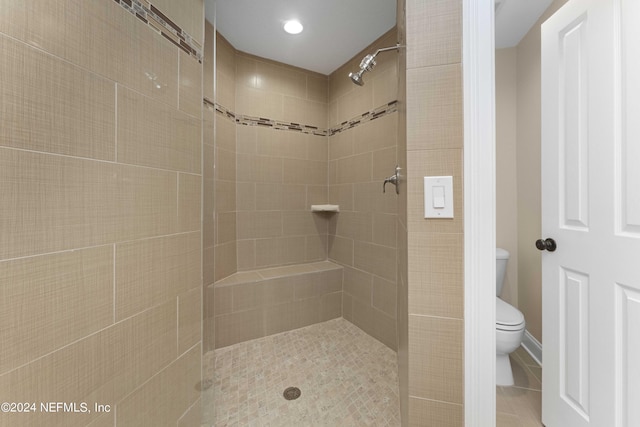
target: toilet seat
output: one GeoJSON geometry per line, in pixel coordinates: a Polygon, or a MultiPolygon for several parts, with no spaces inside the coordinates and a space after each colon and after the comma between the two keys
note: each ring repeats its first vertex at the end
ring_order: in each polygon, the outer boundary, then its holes
{"type": "Polygon", "coordinates": [[[497,297],[496,298],[496,329],[503,331],[519,331],[524,329],[525,320],[523,315],[519,310],[497,297]]]}

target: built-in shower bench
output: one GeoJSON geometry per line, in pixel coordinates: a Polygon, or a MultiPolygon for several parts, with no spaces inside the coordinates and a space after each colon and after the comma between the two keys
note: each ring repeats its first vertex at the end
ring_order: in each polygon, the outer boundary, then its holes
{"type": "Polygon", "coordinates": [[[215,344],[217,348],[314,324],[342,316],[342,295],[343,267],[330,261],[317,262],[238,272],[209,286],[207,290],[207,304],[213,304],[215,344]]]}

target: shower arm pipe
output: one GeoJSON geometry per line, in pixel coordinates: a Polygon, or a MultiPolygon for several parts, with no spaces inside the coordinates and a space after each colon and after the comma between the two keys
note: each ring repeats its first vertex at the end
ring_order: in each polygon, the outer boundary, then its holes
{"type": "Polygon", "coordinates": [[[398,43],[396,46],[389,47],[383,48],[378,49],[372,56],[375,58],[379,53],[392,50],[398,50],[401,48],[407,47],[405,46],[407,45],[402,45],[398,43]]]}

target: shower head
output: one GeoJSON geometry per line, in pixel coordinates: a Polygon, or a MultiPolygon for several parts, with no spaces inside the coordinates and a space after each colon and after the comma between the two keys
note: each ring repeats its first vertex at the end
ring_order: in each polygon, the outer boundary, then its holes
{"type": "Polygon", "coordinates": [[[362,78],[362,74],[363,74],[365,70],[361,69],[359,72],[355,73],[349,73],[349,76],[353,82],[354,83],[360,86],[364,86],[364,82],[362,78]]]}
{"type": "Polygon", "coordinates": [[[376,65],[375,57],[381,52],[396,49],[396,50],[404,46],[398,44],[393,47],[378,49],[373,55],[369,54],[364,57],[359,65],[360,69],[357,73],[350,73],[349,76],[354,83],[360,86],[364,86],[364,82],[361,76],[367,71],[372,71],[376,65]]]}

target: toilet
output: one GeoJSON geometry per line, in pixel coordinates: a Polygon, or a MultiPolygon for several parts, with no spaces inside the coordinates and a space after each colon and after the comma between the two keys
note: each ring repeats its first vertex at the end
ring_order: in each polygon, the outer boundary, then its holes
{"type": "Polygon", "coordinates": [[[514,384],[513,375],[509,358],[509,354],[517,349],[521,344],[525,328],[525,320],[523,314],[517,309],[499,298],[503,287],[507,264],[509,259],[509,252],[500,248],[496,248],[496,385],[501,386],[511,386],[514,384]]]}

